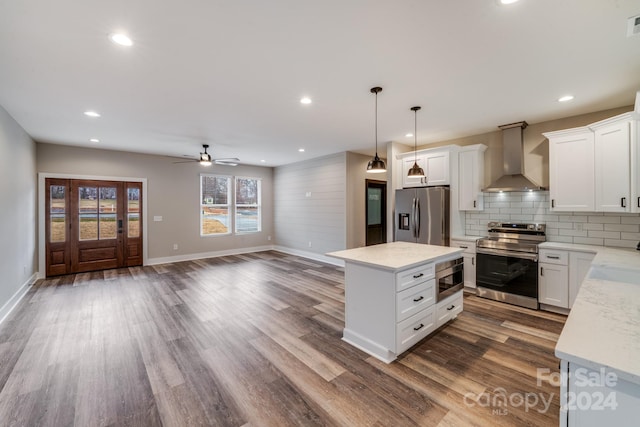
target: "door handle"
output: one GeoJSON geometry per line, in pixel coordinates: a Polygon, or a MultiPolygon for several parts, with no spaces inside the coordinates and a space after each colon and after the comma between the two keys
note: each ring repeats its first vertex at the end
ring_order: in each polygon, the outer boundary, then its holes
{"type": "Polygon", "coordinates": [[[419,198],[416,198],[416,238],[419,238],[420,236],[421,221],[420,218],[420,202],[419,198]]]}
{"type": "Polygon", "coordinates": [[[555,206],[555,199],[552,199],[551,202],[551,207],[554,208],[555,206]]]}
{"type": "Polygon", "coordinates": [[[117,221],[118,229],[118,233],[122,233],[123,231],[122,229],[123,225],[123,221],[124,220],[120,219],[117,221]]]}
{"type": "Polygon", "coordinates": [[[540,276],[544,276],[544,272],[543,267],[540,267],[540,276]]]}

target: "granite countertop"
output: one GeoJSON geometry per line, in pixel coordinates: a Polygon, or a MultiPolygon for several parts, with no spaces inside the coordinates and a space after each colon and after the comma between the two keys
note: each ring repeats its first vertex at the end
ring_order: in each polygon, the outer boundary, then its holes
{"type": "Polygon", "coordinates": [[[464,249],[458,248],[421,244],[406,242],[395,242],[345,250],[327,253],[326,255],[332,257],[359,264],[371,266],[382,269],[395,271],[410,268],[429,261],[439,261],[453,258],[455,254],[461,255],[464,249]]]}
{"type": "Polygon", "coordinates": [[[588,274],[582,285],[557,343],[555,351],[556,357],[596,369],[603,367],[614,369],[621,378],[640,384],[640,254],[637,250],[547,242],[539,246],[543,248],[590,252],[596,254],[588,274]]]}

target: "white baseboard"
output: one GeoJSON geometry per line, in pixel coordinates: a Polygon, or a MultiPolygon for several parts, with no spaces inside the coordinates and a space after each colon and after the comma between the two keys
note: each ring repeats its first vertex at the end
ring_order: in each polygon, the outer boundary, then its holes
{"type": "Polygon", "coordinates": [[[268,246],[250,247],[208,252],[187,254],[169,257],[149,258],[146,265],[153,265],[177,262],[194,260],[224,256],[237,255],[249,253],[273,250],[275,246],[269,245],[268,246]]]}
{"type": "Polygon", "coordinates": [[[18,304],[27,293],[35,282],[38,277],[38,273],[36,271],[14,294],[0,309],[0,323],[1,325],[4,321],[18,304]]]}
{"type": "Polygon", "coordinates": [[[326,256],[322,254],[295,249],[281,246],[274,246],[273,250],[279,251],[287,254],[294,255],[313,260],[322,262],[341,267],[344,267],[344,261],[326,256]]]}

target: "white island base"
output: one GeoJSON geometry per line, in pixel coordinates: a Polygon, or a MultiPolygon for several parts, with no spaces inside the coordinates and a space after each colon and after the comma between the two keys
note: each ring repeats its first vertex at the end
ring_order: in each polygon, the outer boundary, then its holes
{"type": "Polygon", "coordinates": [[[389,364],[405,351],[462,311],[462,290],[437,303],[436,298],[435,263],[460,258],[462,249],[403,242],[384,244],[336,252],[327,255],[345,260],[345,326],[342,340],[389,364]]]}

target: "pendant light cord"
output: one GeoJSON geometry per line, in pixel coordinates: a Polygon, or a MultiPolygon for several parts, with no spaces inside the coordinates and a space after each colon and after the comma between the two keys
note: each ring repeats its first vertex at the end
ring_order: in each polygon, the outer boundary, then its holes
{"type": "Polygon", "coordinates": [[[378,135],[378,126],[377,119],[378,121],[377,108],[378,110],[377,103],[377,99],[378,93],[376,90],[375,95],[375,144],[376,158],[378,155],[377,151],[378,135]]]}
{"type": "Polygon", "coordinates": [[[418,164],[417,163],[417,113],[418,109],[414,109],[414,163],[418,164]]]}

